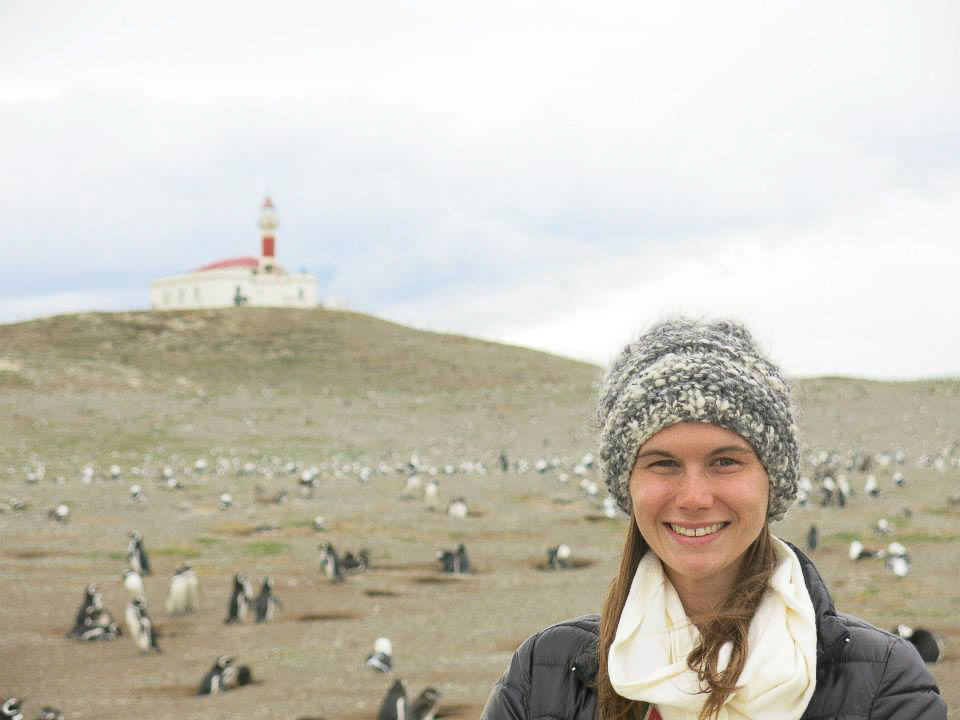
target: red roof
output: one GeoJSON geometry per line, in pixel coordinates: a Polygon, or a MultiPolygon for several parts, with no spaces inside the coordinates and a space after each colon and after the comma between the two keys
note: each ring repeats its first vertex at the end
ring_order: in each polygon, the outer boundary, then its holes
{"type": "Polygon", "coordinates": [[[259,264],[259,259],[254,257],[236,257],[217,261],[200,267],[193,271],[198,272],[231,268],[240,268],[244,267],[251,268],[256,268],[259,264]]]}

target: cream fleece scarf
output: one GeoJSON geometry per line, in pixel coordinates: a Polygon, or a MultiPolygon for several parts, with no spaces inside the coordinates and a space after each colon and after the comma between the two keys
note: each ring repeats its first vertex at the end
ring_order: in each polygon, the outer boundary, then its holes
{"type": "MultiPolygon", "coordinates": [[[[795,553],[781,540],[773,538],[778,564],[748,630],[748,655],[737,684],[741,687],[728,698],[719,715],[719,720],[796,720],[801,717],[815,689],[817,635],[814,609],[795,553]]],[[[655,704],[664,720],[695,720],[706,700],[695,673],[687,667],[686,658],[699,638],[699,631],[688,619],[676,591],[663,572],[660,559],[649,550],[641,560],[631,586],[608,657],[608,672],[614,690],[623,697],[655,704]]],[[[732,645],[728,643],[720,650],[719,667],[723,668],[729,660],[732,645]]]]}

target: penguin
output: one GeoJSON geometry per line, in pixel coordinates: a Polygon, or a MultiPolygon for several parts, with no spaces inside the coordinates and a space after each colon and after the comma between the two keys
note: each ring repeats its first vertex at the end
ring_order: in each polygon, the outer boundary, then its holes
{"type": "Polygon", "coordinates": [[[398,679],[390,686],[378,712],[377,720],[407,720],[407,690],[405,681],[402,679],[398,679]]]}
{"type": "Polygon", "coordinates": [[[505,451],[501,450],[500,454],[498,459],[501,473],[507,473],[509,470],[509,464],[507,456],[505,451]]]}
{"type": "Polygon", "coordinates": [[[228,493],[222,493],[219,497],[218,502],[218,506],[220,510],[226,510],[233,506],[233,500],[232,496],[228,493]]]}
{"type": "Polygon", "coordinates": [[[571,550],[569,546],[565,544],[561,544],[547,549],[548,568],[552,570],[561,569],[565,569],[569,567],[568,562],[571,554],[571,550]]]}
{"type": "Polygon", "coordinates": [[[419,493],[422,486],[422,480],[415,474],[408,477],[400,496],[404,499],[409,499],[414,497],[419,493]]]}
{"type": "Polygon", "coordinates": [[[602,503],[603,515],[609,519],[615,519],[617,516],[617,504],[615,500],[612,496],[608,495],[604,499],[602,503]]]}
{"type": "Polygon", "coordinates": [[[65,523],[69,521],[70,511],[69,507],[64,503],[60,503],[54,508],[49,509],[47,514],[50,519],[61,523],[65,523]]]}
{"type": "Polygon", "coordinates": [[[343,577],[340,559],[331,543],[325,543],[318,546],[321,551],[321,560],[324,573],[327,578],[332,582],[343,582],[343,577]]]}
{"type": "Polygon", "coordinates": [[[808,550],[812,552],[817,549],[819,542],[819,532],[816,525],[812,524],[808,530],[806,539],[808,550]]]}
{"type": "Polygon", "coordinates": [[[881,517],[877,521],[875,525],[875,530],[877,534],[884,535],[890,535],[892,532],[889,521],[885,518],[881,517]]]}
{"type": "Polygon", "coordinates": [[[914,629],[902,624],[893,631],[897,635],[913,644],[925,663],[934,664],[942,657],[944,649],[944,641],[940,636],[926,629],[920,628],[914,629]]]}
{"type": "Polygon", "coordinates": [[[23,720],[23,715],[21,711],[22,700],[17,697],[10,697],[5,699],[0,707],[0,717],[4,720],[23,720]]]}
{"type": "Polygon", "coordinates": [[[466,518],[468,515],[468,507],[465,498],[461,497],[457,497],[448,502],[447,511],[448,516],[456,518],[466,518]]]}
{"type": "Polygon", "coordinates": [[[878,497],[880,493],[875,474],[869,474],[866,479],[864,489],[864,493],[872,497],[878,497]]]}
{"type": "Polygon", "coordinates": [[[198,609],[198,584],[197,577],[190,564],[183,564],[176,569],[172,580],[166,603],[166,610],[168,614],[182,614],[198,609]]]}
{"type": "Polygon", "coordinates": [[[435,511],[437,508],[439,500],[438,495],[438,484],[435,479],[431,478],[426,485],[424,489],[424,497],[426,509],[429,511],[435,511]]]}
{"type": "Polygon", "coordinates": [[[357,572],[365,570],[369,567],[369,552],[366,548],[362,548],[355,556],[352,552],[347,552],[340,561],[341,569],[348,572],[357,572]]]}
{"type": "Polygon", "coordinates": [[[470,572],[470,564],[464,544],[461,543],[455,551],[443,550],[437,551],[437,559],[441,564],[443,573],[461,574],[470,572]]]}
{"type": "Polygon", "coordinates": [[[197,695],[215,695],[253,682],[252,673],[247,665],[235,666],[233,663],[236,657],[230,656],[220,656],[203,678],[198,689],[197,695]]]}
{"type": "Polygon", "coordinates": [[[145,594],[143,581],[139,573],[130,569],[126,569],[122,574],[124,586],[128,592],[131,599],[138,599],[145,604],[145,594]]]}
{"type": "Polygon", "coordinates": [[[367,656],[365,662],[366,666],[380,673],[388,673],[392,668],[392,642],[387,637],[381,637],[376,639],[374,643],[373,652],[367,656]]]}
{"type": "Polygon", "coordinates": [[[224,622],[228,624],[241,621],[245,618],[246,614],[252,603],[252,590],[247,579],[243,574],[238,573],[234,575],[233,586],[228,605],[228,615],[224,622]]]}
{"type": "Polygon", "coordinates": [[[412,720],[434,720],[436,716],[440,694],[434,687],[426,687],[418,696],[414,701],[410,709],[412,720]]]}
{"type": "Polygon", "coordinates": [[[59,710],[49,706],[43,706],[37,716],[36,720],[64,720],[64,714],[59,710]]]}
{"type": "Polygon", "coordinates": [[[848,553],[849,558],[852,560],[861,560],[867,558],[880,557],[880,551],[866,549],[858,539],[851,542],[851,543],[848,553]]]}
{"type": "Polygon", "coordinates": [[[114,639],[122,634],[120,629],[109,612],[103,608],[102,600],[99,591],[96,586],[91,584],[85,589],[83,602],[75,617],[74,626],[68,634],[68,637],[89,641],[98,640],[110,640],[114,639]]]}
{"type": "Polygon", "coordinates": [[[272,588],[272,580],[267,576],[263,581],[260,592],[255,601],[256,623],[265,622],[272,619],[275,607],[282,607],[280,601],[273,595],[272,588]]]}
{"type": "Polygon", "coordinates": [[[460,543],[457,548],[455,555],[455,572],[462,573],[467,573],[471,572],[470,564],[464,544],[460,543]]]}
{"type": "Polygon", "coordinates": [[[143,654],[152,651],[161,652],[157,642],[157,633],[147,613],[146,608],[141,599],[135,598],[127,605],[126,616],[126,622],[131,635],[143,654]]]}
{"type": "Polygon", "coordinates": [[[128,545],[128,559],[130,568],[141,575],[150,575],[151,571],[148,557],[143,545],[143,539],[141,534],[135,531],[130,531],[128,534],[130,541],[128,545]]]}
{"type": "Polygon", "coordinates": [[[909,561],[906,556],[896,555],[887,558],[886,565],[891,572],[898,577],[905,577],[909,572],[909,561]]]}
{"type": "Polygon", "coordinates": [[[78,636],[85,625],[85,621],[88,614],[88,610],[99,610],[103,607],[101,594],[95,584],[88,584],[84,590],[84,596],[80,607],[75,616],[74,626],[68,636],[78,636]]]}
{"type": "Polygon", "coordinates": [[[131,500],[135,501],[139,501],[143,499],[142,489],[139,484],[132,484],[129,489],[129,493],[131,500]]]}

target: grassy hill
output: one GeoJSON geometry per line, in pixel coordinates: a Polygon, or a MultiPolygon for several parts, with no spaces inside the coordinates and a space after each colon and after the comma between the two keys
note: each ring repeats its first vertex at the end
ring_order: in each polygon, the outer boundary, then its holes
{"type": "MultiPolygon", "coordinates": [[[[419,331],[367,315],[343,311],[235,308],[209,311],[102,313],[66,315],[0,326],[0,398],[14,410],[0,419],[5,448],[21,452],[52,448],[97,452],[171,444],[198,448],[253,445],[301,452],[391,455],[429,446],[456,453],[494,453],[500,448],[543,454],[583,451],[593,447],[592,411],[600,368],[540,352],[453,335],[419,331]]],[[[843,378],[818,378],[795,381],[801,429],[808,445],[827,448],[862,447],[869,451],[899,446],[928,452],[960,436],[960,413],[955,412],[960,381],[944,380],[892,383],[843,378]]]]}
{"type": "Polygon", "coordinates": [[[246,308],[207,311],[98,313],[59,316],[0,327],[0,395],[17,408],[0,424],[8,443],[26,450],[38,446],[124,448],[173,440],[202,446],[269,442],[278,447],[365,452],[443,444],[464,452],[474,448],[587,444],[594,387],[600,368],[539,352],[457,336],[419,331],[356,312],[246,308]]]}

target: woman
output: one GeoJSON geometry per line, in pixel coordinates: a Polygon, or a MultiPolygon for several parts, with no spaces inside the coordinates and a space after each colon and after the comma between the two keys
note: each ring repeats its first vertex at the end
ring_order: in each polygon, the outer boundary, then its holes
{"type": "Polygon", "coordinates": [[[619,571],[612,583],[601,616],[587,616],[547,628],[524,642],[494,689],[481,716],[486,720],[556,719],[571,720],[695,720],[852,718],[944,720],[947,710],[934,681],[913,646],[856,618],[837,612],[817,568],[798,549],[771,535],[768,522],[780,519],[796,497],[799,457],[789,389],[776,366],[762,356],[744,327],[728,322],[705,324],[678,320],[659,324],[624,349],[602,383],[598,412],[602,468],[610,493],[631,517],[619,571]]]}

